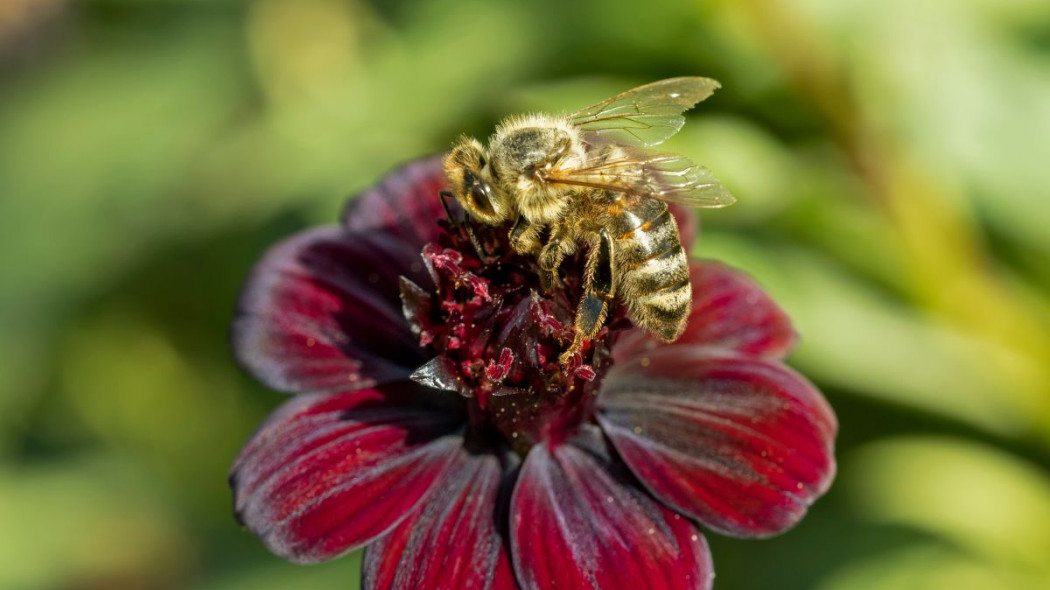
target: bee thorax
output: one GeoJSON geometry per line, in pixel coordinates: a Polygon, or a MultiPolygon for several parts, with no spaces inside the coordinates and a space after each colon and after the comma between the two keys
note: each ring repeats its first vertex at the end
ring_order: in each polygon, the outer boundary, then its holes
{"type": "Polygon", "coordinates": [[[521,214],[532,223],[544,225],[561,220],[566,213],[570,202],[569,196],[560,191],[554,190],[544,186],[526,186],[518,190],[518,208],[521,214]]]}

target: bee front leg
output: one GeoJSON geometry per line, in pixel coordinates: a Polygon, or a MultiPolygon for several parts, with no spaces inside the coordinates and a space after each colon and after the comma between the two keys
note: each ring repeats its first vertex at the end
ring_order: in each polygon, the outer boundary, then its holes
{"type": "Polygon", "coordinates": [[[525,255],[533,255],[540,251],[541,244],[538,238],[544,226],[530,222],[523,216],[519,215],[511,229],[509,236],[510,245],[517,253],[525,255]]]}
{"type": "Polygon", "coordinates": [[[565,257],[575,252],[575,241],[571,236],[571,229],[567,226],[563,225],[556,230],[540,252],[538,262],[541,269],[541,286],[545,292],[551,292],[557,282],[558,270],[565,257]]]}
{"type": "Polygon", "coordinates": [[[603,229],[596,234],[591,234],[585,273],[585,285],[584,294],[577,307],[574,325],[575,330],[574,341],[570,347],[559,359],[564,366],[573,355],[580,351],[585,340],[592,339],[601,328],[609,310],[610,302],[615,297],[614,264],[614,243],[607,230],[603,229]]]}

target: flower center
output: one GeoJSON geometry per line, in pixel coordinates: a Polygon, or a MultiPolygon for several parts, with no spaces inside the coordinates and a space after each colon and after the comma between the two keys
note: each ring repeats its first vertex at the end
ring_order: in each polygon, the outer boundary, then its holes
{"type": "Polygon", "coordinates": [[[436,356],[412,375],[414,380],[432,387],[457,392],[469,400],[473,427],[494,427],[516,447],[524,449],[538,441],[568,436],[580,423],[590,418],[598,383],[611,362],[609,352],[609,328],[604,329],[564,366],[558,360],[574,340],[573,318],[582,290],[582,258],[567,260],[562,269],[563,280],[550,292],[544,292],[539,283],[539,269],[533,257],[515,254],[508,241],[509,227],[472,226],[473,240],[464,225],[441,220],[443,230],[437,242],[424,246],[422,257],[436,288],[432,293],[402,278],[402,298],[405,314],[422,344],[436,356]]]}

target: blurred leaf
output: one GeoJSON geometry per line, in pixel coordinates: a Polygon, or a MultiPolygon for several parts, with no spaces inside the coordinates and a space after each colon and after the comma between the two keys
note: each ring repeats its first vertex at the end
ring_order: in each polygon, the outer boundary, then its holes
{"type": "Polygon", "coordinates": [[[896,134],[935,171],[954,182],[968,183],[967,196],[979,201],[981,210],[1002,234],[1050,255],[1050,235],[1034,213],[1050,211],[1044,188],[1050,185],[1050,174],[1043,157],[1050,132],[1050,53],[1018,42],[1021,26],[1050,26],[1050,5],[1040,0],[987,0],[912,2],[835,2],[833,6],[825,0],[800,0],[792,3],[804,6],[809,17],[826,28],[849,72],[859,102],[885,130],[896,134]]]}
{"type": "Polygon", "coordinates": [[[236,207],[217,208],[215,218],[226,219],[234,215],[266,216],[291,201],[308,198],[318,205],[317,220],[333,220],[347,195],[369,186],[398,163],[445,149],[460,131],[449,123],[474,114],[492,94],[528,64],[532,12],[475,1],[426,3],[414,10],[396,33],[378,24],[362,5],[345,10],[330,2],[318,0],[308,3],[271,0],[256,5],[249,23],[254,62],[265,90],[285,98],[271,103],[260,119],[237,129],[211,150],[198,180],[203,191],[223,193],[236,207]],[[354,45],[345,46],[345,63],[355,65],[333,69],[328,76],[311,73],[312,63],[287,53],[288,39],[323,6],[332,9],[322,15],[332,22],[317,33],[352,39],[369,38],[369,55],[353,55],[354,45]],[[287,86],[294,82],[300,86],[290,97],[287,86]],[[459,26],[466,20],[471,27],[459,26]]]}
{"type": "Polygon", "coordinates": [[[229,464],[253,426],[245,421],[255,417],[243,404],[241,390],[226,359],[217,369],[205,364],[195,364],[177,349],[166,335],[147,322],[133,316],[113,313],[100,316],[72,330],[61,360],[60,386],[66,403],[91,432],[113,447],[136,449],[151,470],[171,479],[187,499],[221,503],[220,511],[226,514],[228,493],[225,480],[229,464]]]}
{"type": "Polygon", "coordinates": [[[164,505],[165,495],[130,464],[113,455],[101,460],[86,458],[32,468],[0,469],[0,539],[0,588],[32,589],[85,587],[89,584],[107,584],[111,587],[135,587],[173,588],[196,559],[193,548],[178,519],[164,505]]]}
{"type": "Polygon", "coordinates": [[[846,565],[830,576],[816,590],[987,590],[993,588],[1016,590],[1038,590],[1046,587],[1048,580],[1037,575],[979,562],[939,546],[916,546],[846,565]]]}
{"type": "Polygon", "coordinates": [[[840,481],[858,512],[871,519],[915,527],[939,536],[968,549],[989,562],[1004,567],[1041,573],[1045,580],[1050,581],[1050,478],[1046,472],[994,448],[961,439],[911,437],[885,440],[864,447],[843,460],[850,467],[840,481]]]}
{"type": "Polygon", "coordinates": [[[47,368],[38,360],[48,356],[49,350],[38,334],[33,334],[24,326],[10,325],[4,332],[0,332],[0,465],[2,465],[11,447],[16,446],[17,440],[25,434],[25,418],[38,403],[34,394],[42,389],[51,377],[47,368]]]}
{"type": "Polygon", "coordinates": [[[46,71],[28,74],[0,98],[0,195],[0,259],[0,313],[15,318],[27,313],[42,313],[50,305],[61,305],[71,292],[97,283],[148,249],[148,245],[188,223],[186,206],[172,198],[196,155],[212,139],[219,124],[227,117],[240,88],[232,71],[228,29],[220,23],[195,27],[177,26],[144,42],[133,34],[88,47],[83,53],[46,71]]]}
{"type": "Polygon", "coordinates": [[[281,562],[276,556],[270,556],[267,562],[278,562],[249,571],[233,575],[225,575],[193,588],[193,590],[286,590],[290,588],[357,590],[359,586],[362,551],[358,551],[327,563],[307,567],[281,562]]]}

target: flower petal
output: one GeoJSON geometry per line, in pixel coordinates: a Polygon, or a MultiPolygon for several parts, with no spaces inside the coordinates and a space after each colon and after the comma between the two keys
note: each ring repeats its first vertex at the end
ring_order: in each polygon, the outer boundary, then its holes
{"type": "Polygon", "coordinates": [[[412,514],[391,531],[366,549],[363,568],[363,587],[368,590],[441,589],[517,590],[504,542],[497,528],[497,518],[506,514],[499,506],[502,471],[499,459],[491,454],[472,454],[461,448],[454,452],[456,458],[441,480],[434,485],[437,491],[412,514]]]}
{"type": "MultiPolygon", "coordinates": [[[[795,333],[788,317],[764,291],[746,274],[714,261],[696,261],[690,267],[693,301],[686,331],[673,345],[702,345],[779,359],[789,352],[795,341],[795,333]]],[[[633,330],[622,337],[616,344],[614,352],[617,359],[627,359],[666,345],[638,330],[633,330]]]]}
{"type": "Polygon", "coordinates": [[[438,192],[448,189],[439,155],[409,163],[391,172],[372,188],[362,193],[350,201],[341,216],[343,224],[351,231],[370,234],[381,233],[392,236],[412,246],[417,253],[425,243],[436,240],[440,229],[436,221],[446,216],[438,192]]]}
{"type": "Polygon", "coordinates": [[[364,387],[405,377],[425,358],[401,311],[399,276],[403,274],[420,281],[427,281],[418,250],[381,233],[352,234],[337,226],[304,231],[273,247],[258,264],[244,287],[232,329],[233,348],[240,363],[259,380],[276,389],[293,392],[341,390],[352,387],[364,387]]]}
{"type": "Polygon", "coordinates": [[[653,494],[677,510],[695,518],[715,530],[734,536],[766,536],[778,533],[798,522],[810,504],[828,488],[835,472],[833,445],[837,427],[835,416],[819,392],[802,377],[776,362],[726,353],[717,356],[703,347],[669,346],[639,360],[613,365],[599,396],[599,421],[624,461],[653,494]]]}
{"type": "Polygon", "coordinates": [[[530,590],[600,588],[604,590],[660,590],[709,588],[712,574],[709,551],[706,542],[690,521],[659,505],[630,483],[630,476],[622,466],[609,460],[607,453],[596,444],[583,448],[570,443],[554,447],[542,442],[530,450],[519,477],[511,503],[511,529],[512,559],[522,586],[530,590]]]}
{"type": "Polygon", "coordinates": [[[388,391],[366,389],[336,394],[301,395],[281,406],[257,432],[234,463],[230,478],[237,516],[247,528],[259,536],[272,552],[293,561],[307,563],[329,559],[370,541],[399,523],[433,488],[463,442],[458,432],[464,418],[454,410],[425,403],[437,395],[408,382],[388,391]]]}

